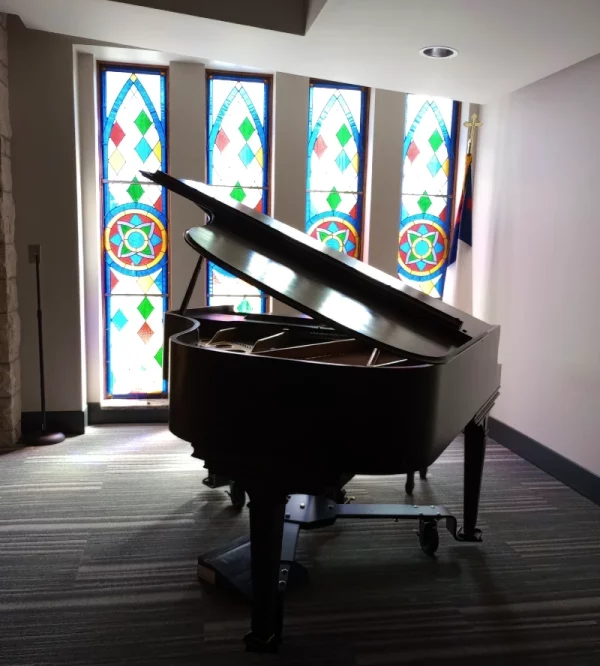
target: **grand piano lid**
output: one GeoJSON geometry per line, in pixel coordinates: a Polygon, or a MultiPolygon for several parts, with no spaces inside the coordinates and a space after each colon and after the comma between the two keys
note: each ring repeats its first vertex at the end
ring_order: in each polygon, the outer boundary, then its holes
{"type": "Polygon", "coordinates": [[[402,354],[413,360],[428,363],[443,363],[489,332],[490,325],[419,291],[360,261],[328,247],[304,233],[231,199],[227,189],[192,181],[176,179],[161,171],[153,173],[141,172],[145,177],[196,204],[209,216],[206,226],[190,228],[185,234],[185,240],[199,253],[229,272],[277,299],[317,320],[371,343],[374,347],[402,354]]]}

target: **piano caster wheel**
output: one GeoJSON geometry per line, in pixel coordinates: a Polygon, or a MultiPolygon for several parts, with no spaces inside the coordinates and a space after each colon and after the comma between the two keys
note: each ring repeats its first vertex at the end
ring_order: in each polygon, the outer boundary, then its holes
{"type": "Polygon", "coordinates": [[[240,510],[244,508],[246,501],[246,494],[244,490],[239,483],[235,482],[231,482],[229,488],[228,494],[230,497],[233,508],[240,510]]]}
{"type": "Polygon", "coordinates": [[[427,478],[428,469],[426,468],[419,470],[420,479],[421,478],[422,480],[426,480],[427,478]]]}
{"type": "Polygon", "coordinates": [[[419,532],[419,541],[423,552],[429,556],[433,556],[439,547],[439,535],[436,522],[430,522],[420,521],[419,532]]]}

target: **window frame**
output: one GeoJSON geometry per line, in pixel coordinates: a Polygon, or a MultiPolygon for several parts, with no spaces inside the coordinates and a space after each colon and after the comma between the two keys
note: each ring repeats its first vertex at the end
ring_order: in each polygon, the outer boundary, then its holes
{"type": "MultiPolygon", "coordinates": [[[[263,171],[263,197],[266,192],[266,207],[265,214],[270,216],[273,204],[272,182],[273,160],[273,94],[274,78],[272,74],[253,73],[231,70],[206,69],[205,76],[205,93],[206,97],[205,112],[206,163],[205,178],[207,184],[211,185],[211,157],[209,147],[209,143],[211,131],[211,104],[210,85],[211,79],[235,81],[263,82],[267,87],[265,116],[266,122],[266,129],[265,134],[267,146],[265,153],[265,167],[263,171]]],[[[270,312],[273,301],[269,295],[261,291],[261,315],[270,312]]],[[[208,306],[211,298],[210,289],[210,262],[206,261],[205,293],[206,303],[208,306]]]]}
{"type": "MultiPolygon", "coordinates": [[[[446,194],[432,195],[428,196],[441,197],[446,198],[448,213],[447,225],[448,237],[448,256],[444,265],[442,274],[442,283],[444,287],[450,249],[450,244],[456,221],[455,219],[457,202],[458,161],[460,150],[460,128],[462,109],[462,102],[447,97],[452,101],[452,119],[451,126],[453,149],[449,154],[450,170],[446,194]]],[[[399,239],[403,228],[402,208],[404,197],[420,196],[420,193],[404,192],[404,172],[406,157],[407,126],[406,109],[411,92],[405,94],[405,113],[403,131],[402,177],[400,195],[400,212],[398,228],[399,239]]],[[[405,281],[398,268],[398,258],[396,258],[396,278],[405,281]]],[[[442,96],[435,96],[420,95],[432,100],[442,96]]],[[[443,299],[443,288],[439,296],[434,298],[443,299]]],[[[417,279],[410,282],[419,282],[417,279]]]]}
{"type": "Polygon", "coordinates": [[[308,228],[310,205],[310,193],[321,191],[309,189],[311,155],[309,151],[309,144],[311,136],[311,110],[310,106],[311,88],[317,87],[322,88],[333,88],[341,90],[359,90],[362,94],[361,125],[361,141],[363,145],[362,155],[359,149],[359,164],[358,181],[359,187],[356,194],[360,204],[358,208],[360,225],[359,251],[354,258],[362,260],[367,233],[366,222],[366,190],[368,178],[368,154],[370,146],[370,131],[369,133],[371,91],[370,87],[344,83],[318,78],[309,78],[309,106],[307,110],[307,123],[308,129],[306,153],[306,189],[304,231],[308,233],[308,228]]]}
{"type": "MultiPolygon", "coordinates": [[[[101,310],[102,338],[102,389],[101,393],[105,400],[162,400],[168,398],[168,383],[163,379],[163,391],[159,393],[133,393],[126,395],[108,393],[110,365],[108,350],[109,337],[108,332],[109,321],[107,315],[106,268],[104,236],[105,214],[104,177],[103,112],[104,100],[103,71],[137,72],[146,73],[150,72],[163,74],[165,81],[165,112],[163,121],[166,143],[164,150],[166,167],[170,171],[170,126],[169,122],[170,70],[168,65],[148,65],[136,63],[99,60],[96,64],[96,77],[97,99],[96,108],[97,128],[99,216],[100,248],[100,286],[102,306],[101,310]]],[[[166,207],[167,233],[167,247],[166,276],[167,288],[165,314],[171,307],[172,292],[170,215],[171,205],[171,193],[163,187],[166,207]]]]}

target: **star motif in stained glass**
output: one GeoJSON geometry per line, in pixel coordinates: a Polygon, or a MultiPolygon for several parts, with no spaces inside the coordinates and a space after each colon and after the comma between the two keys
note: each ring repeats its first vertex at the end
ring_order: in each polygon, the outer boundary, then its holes
{"type": "Polygon", "coordinates": [[[439,232],[430,230],[427,226],[422,225],[416,230],[411,230],[407,232],[407,240],[399,248],[404,255],[403,261],[407,266],[414,265],[419,271],[423,271],[427,266],[436,266],[439,261],[439,256],[444,250],[444,244],[439,241],[439,232]]]}
{"type": "MultiPolygon", "coordinates": [[[[337,225],[331,224],[329,229],[322,229],[324,228],[317,229],[317,239],[333,249],[344,252],[349,239],[350,234],[348,229],[339,229],[337,225]]],[[[354,245],[353,244],[351,249],[353,249],[354,245]]]]}
{"type": "Polygon", "coordinates": [[[426,192],[418,199],[417,203],[422,212],[425,213],[428,211],[432,204],[432,200],[428,197],[426,192]]]}
{"type": "Polygon", "coordinates": [[[243,137],[246,142],[251,138],[255,131],[255,128],[251,120],[247,116],[238,128],[243,137]]]}
{"type": "Polygon", "coordinates": [[[156,233],[155,223],[147,219],[143,220],[136,214],[128,221],[119,221],[116,225],[115,232],[110,239],[111,243],[118,247],[117,256],[120,258],[127,258],[135,265],[139,265],[143,259],[154,258],[158,247],[162,244],[162,239],[160,233],[156,233]]]}
{"type": "Polygon", "coordinates": [[[338,131],[336,135],[342,147],[344,147],[352,137],[352,135],[345,122],[338,131]]]}
{"type": "Polygon", "coordinates": [[[326,199],[331,209],[335,211],[340,204],[342,200],[340,195],[334,186],[332,190],[326,199]]]}

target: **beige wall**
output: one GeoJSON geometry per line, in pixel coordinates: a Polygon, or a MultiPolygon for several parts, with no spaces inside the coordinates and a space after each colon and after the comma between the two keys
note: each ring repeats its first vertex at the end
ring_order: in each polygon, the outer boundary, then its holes
{"type": "Polygon", "coordinates": [[[53,34],[26,30],[17,18],[9,17],[9,59],[11,63],[11,89],[10,106],[13,125],[13,194],[19,215],[16,227],[16,248],[22,265],[17,278],[22,326],[21,367],[22,371],[22,407],[24,411],[39,411],[39,398],[35,287],[34,267],[26,263],[28,244],[39,243],[42,248],[44,331],[46,364],[47,408],[53,411],[81,410],[86,402],[83,374],[83,333],[80,314],[81,298],[78,221],[73,47],[70,40],[53,34]]]}
{"type": "MultiPolygon", "coordinates": [[[[309,79],[289,74],[277,73],[274,79],[274,107],[276,111],[274,115],[272,157],[272,194],[271,203],[273,216],[301,231],[305,230],[306,200],[306,171],[307,167],[306,152],[308,137],[308,127],[309,79]]],[[[282,315],[293,315],[297,312],[292,308],[272,298],[272,313],[282,315]]]]}
{"type": "Polygon", "coordinates": [[[502,393],[493,416],[600,476],[600,312],[598,308],[598,288],[600,284],[600,263],[598,259],[598,180],[597,157],[600,152],[600,135],[598,131],[598,106],[600,102],[600,57],[596,57],[530,86],[497,103],[482,107],[483,125],[476,178],[474,218],[482,261],[477,274],[488,290],[486,315],[501,326],[502,393]]]}
{"type": "Polygon", "coordinates": [[[397,276],[398,233],[399,229],[405,114],[405,96],[394,92],[383,90],[373,90],[370,95],[369,136],[366,176],[365,227],[365,244],[362,255],[364,261],[393,276],[397,276]]]}
{"type": "Polygon", "coordinates": [[[17,257],[14,239],[15,207],[13,197],[12,160],[12,133],[9,109],[9,96],[7,15],[0,13],[0,449],[8,449],[16,444],[20,436],[21,407],[20,388],[20,322],[16,279],[17,271],[17,257]]]}

